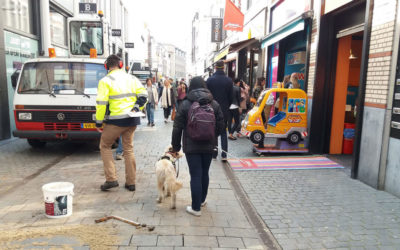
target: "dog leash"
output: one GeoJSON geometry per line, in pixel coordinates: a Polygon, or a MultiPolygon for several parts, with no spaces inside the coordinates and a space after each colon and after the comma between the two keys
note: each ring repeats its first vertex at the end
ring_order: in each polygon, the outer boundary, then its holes
{"type": "Polygon", "coordinates": [[[238,157],[230,153],[229,153],[221,148],[217,147],[215,147],[214,150],[217,151],[218,151],[218,149],[222,150],[220,151],[226,153],[228,157],[229,155],[230,157],[231,158],[237,160],[243,164],[244,166],[249,167],[251,167],[248,164],[248,162],[244,161],[238,157]]]}

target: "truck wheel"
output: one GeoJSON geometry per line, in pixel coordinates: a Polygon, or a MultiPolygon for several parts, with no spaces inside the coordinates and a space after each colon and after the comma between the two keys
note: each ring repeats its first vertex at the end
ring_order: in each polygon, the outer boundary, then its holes
{"type": "Polygon", "coordinates": [[[263,144],[264,140],[264,133],[262,131],[256,130],[257,131],[253,131],[250,135],[250,140],[255,144],[263,144]]]}
{"type": "Polygon", "coordinates": [[[289,134],[287,138],[288,143],[293,145],[298,144],[301,139],[301,135],[297,132],[293,132],[289,134]]]}
{"type": "Polygon", "coordinates": [[[27,139],[29,145],[34,148],[42,148],[46,145],[46,141],[42,141],[35,139],[27,139]]]}

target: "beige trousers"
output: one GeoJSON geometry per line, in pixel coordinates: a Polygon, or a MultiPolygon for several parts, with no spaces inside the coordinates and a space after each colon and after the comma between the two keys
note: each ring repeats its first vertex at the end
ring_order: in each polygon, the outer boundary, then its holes
{"type": "Polygon", "coordinates": [[[112,146],[117,139],[122,135],[122,141],[124,154],[126,185],[134,185],[136,176],[136,164],[133,149],[133,142],[134,132],[137,126],[131,127],[121,127],[109,124],[105,124],[101,137],[100,145],[100,149],[101,155],[103,162],[106,181],[117,181],[116,170],[112,153],[112,146]]]}

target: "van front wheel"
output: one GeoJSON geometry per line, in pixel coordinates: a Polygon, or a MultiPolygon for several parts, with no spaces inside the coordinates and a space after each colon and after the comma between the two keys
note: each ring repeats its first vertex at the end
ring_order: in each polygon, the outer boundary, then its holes
{"type": "Polygon", "coordinates": [[[29,145],[34,148],[42,148],[46,145],[46,141],[43,141],[35,139],[27,139],[29,145]]]}

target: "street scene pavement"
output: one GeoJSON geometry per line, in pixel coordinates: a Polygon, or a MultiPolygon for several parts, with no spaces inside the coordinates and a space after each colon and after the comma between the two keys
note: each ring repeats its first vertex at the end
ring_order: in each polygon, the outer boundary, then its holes
{"type": "Polygon", "coordinates": [[[0,156],[2,160],[0,170],[2,174],[0,204],[0,249],[172,249],[265,249],[256,230],[245,214],[224,172],[224,165],[219,161],[214,161],[211,165],[209,194],[206,207],[202,209],[202,217],[195,217],[186,213],[184,208],[191,203],[188,168],[185,159],[181,159],[179,163],[180,173],[178,179],[184,183],[183,188],[177,193],[177,206],[175,210],[170,209],[170,197],[160,204],[156,203],[157,194],[155,171],[154,165],[171,141],[172,122],[165,124],[162,119],[162,111],[158,110],[156,114],[156,126],[152,128],[142,125],[135,132],[134,148],[137,165],[136,192],[129,192],[123,186],[125,182],[123,161],[116,161],[120,187],[107,192],[100,191],[99,186],[105,181],[100,153],[95,151],[91,145],[63,143],[50,143],[43,149],[31,149],[24,140],[15,140],[2,144],[0,156]],[[45,217],[44,200],[41,188],[45,183],[67,181],[74,184],[73,209],[72,215],[64,218],[52,219],[45,217]],[[121,217],[141,223],[146,223],[146,227],[139,228],[114,220],[96,224],[94,220],[111,215],[121,217]],[[147,230],[151,226],[155,227],[153,231],[147,230]]]}
{"type": "MultiPolygon", "coordinates": [[[[116,161],[119,177],[120,188],[102,193],[98,186],[105,181],[100,153],[91,144],[50,143],[43,149],[31,149],[25,141],[17,139],[1,144],[0,222],[0,249],[7,249],[225,249],[400,249],[400,200],[386,192],[376,190],[358,181],[350,178],[348,169],[249,171],[230,170],[229,164],[223,164],[219,157],[211,165],[209,196],[201,217],[195,217],[185,213],[185,207],[191,202],[188,170],[185,158],[179,161],[179,180],[183,181],[185,187],[178,192],[177,206],[176,210],[169,209],[170,197],[161,204],[156,203],[157,193],[154,165],[170,142],[172,123],[163,124],[162,112],[157,110],[155,127],[139,126],[135,134],[134,146],[137,165],[137,188],[135,192],[130,192],[123,188],[124,180],[124,161],[116,161]],[[73,214],[67,218],[50,219],[45,216],[42,185],[58,181],[67,181],[74,184],[73,214]],[[146,223],[146,227],[138,228],[113,219],[96,225],[95,220],[110,215],[118,216],[141,223],[146,223]],[[243,203],[232,183],[237,183],[249,203],[243,203]],[[261,226],[254,222],[254,216],[263,222],[261,226]],[[260,236],[267,231],[267,239],[260,236]],[[227,175],[229,171],[233,173],[233,178],[227,175]],[[151,226],[155,227],[153,231],[148,231],[151,226]]],[[[244,137],[234,141],[229,141],[229,158],[253,158],[250,141],[244,137]]]]}
{"type": "MultiPolygon", "coordinates": [[[[350,178],[350,169],[291,170],[259,171],[233,171],[254,207],[283,249],[400,249],[400,199],[386,192],[373,189],[361,182],[350,178]]],[[[230,157],[244,158],[255,157],[252,152],[250,142],[245,138],[241,138],[235,141],[230,141],[230,157]]]]}

